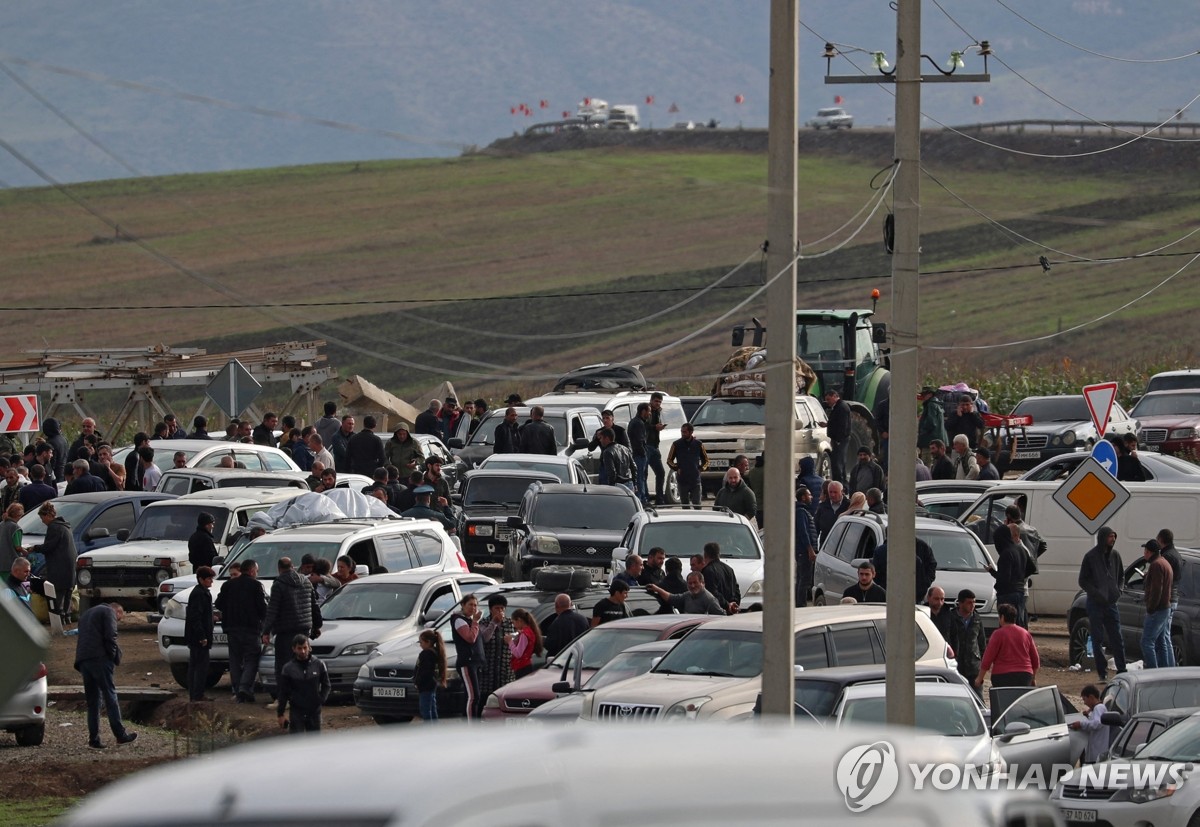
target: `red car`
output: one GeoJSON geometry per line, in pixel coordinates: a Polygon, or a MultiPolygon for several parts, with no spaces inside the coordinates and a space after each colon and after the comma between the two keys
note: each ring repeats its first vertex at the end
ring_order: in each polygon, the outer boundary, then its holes
{"type": "Polygon", "coordinates": [[[1200,389],[1155,391],[1143,396],[1129,414],[1139,422],[1138,440],[1139,446],[1147,450],[1171,454],[1187,454],[1192,457],[1200,453],[1200,389]]]}
{"type": "Polygon", "coordinates": [[[691,614],[656,614],[617,620],[589,629],[539,670],[496,690],[486,701],[483,713],[484,720],[496,720],[527,715],[531,710],[556,697],[552,687],[556,682],[574,680],[576,668],[575,657],[582,657],[581,684],[616,655],[635,645],[659,640],[678,639],[715,616],[691,614]]]}

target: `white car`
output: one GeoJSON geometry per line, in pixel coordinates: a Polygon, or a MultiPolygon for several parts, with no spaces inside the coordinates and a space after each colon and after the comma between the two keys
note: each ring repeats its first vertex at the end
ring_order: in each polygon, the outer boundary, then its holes
{"type": "MultiPolygon", "coordinates": [[[[155,464],[164,471],[172,467],[174,453],[182,451],[187,455],[186,468],[218,468],[223,457],[230,456],[247,470],[272,471],[301,471],[299,467],[287,453],[275,447],[245,443],[238,443],[215,440],[170,439],[166,440],[150,440],[148,444],[155,450],[155,464]]],[[[132,450],[132,446],[127,446],[115,452],[113,460],[121,465],[132,450]]]]}
{"type": "Polygon", "coordinates": [[[815,117],[806,122],[806,126],[818,130],[823,128],[834,130],[841,128],[851,129],[853,125],[853,117],[840,107],[820,108],[815,117]]]}
{"type": "Polygon", "coordinates": [[[645,674],[668,652],[677,644],[676,639],[654,641],[632,647],[616,655],[576,689],[571,681],[555,682],[553,689],[558,695],[554,700],[548,701],[531,710],[526,720],[541,722],[565,723],[578,720],[585,693],[593,692],[621,681],[645,674]]]}
{"type": "Polygon", "coordinates": [[[44,663],[39,663],[37,669],[27,684],[21,688],[5,703],[0,706],[0,729],[13,733],[19,746],[40,746],[44,740],[48,691],[47,669],[44,663]]]}
{"type": "Polygon", "coordinates": [[[509,453],[505,454],[492,454],[481,461],[477,467],[481,469],[539,471],[554,474],[561,482],[569,484],[586,484],[590,482],[586,469],[576,458],[562,455],[509,453]]]}

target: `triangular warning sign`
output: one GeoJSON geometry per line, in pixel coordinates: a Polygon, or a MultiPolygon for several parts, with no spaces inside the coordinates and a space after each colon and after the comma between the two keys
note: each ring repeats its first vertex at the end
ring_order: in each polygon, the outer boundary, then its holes
{"type": "Polygon", "coordinates": [[[1083,393],[1099,438],[1103,437],[1106,431],[1111,411],[1118,389],[1117,383],[1113,382],[1084,386],[1083,393]]]}

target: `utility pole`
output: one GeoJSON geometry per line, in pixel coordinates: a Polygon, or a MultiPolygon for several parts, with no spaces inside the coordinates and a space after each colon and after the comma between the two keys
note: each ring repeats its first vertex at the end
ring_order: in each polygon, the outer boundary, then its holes
{"type": "Polygon", "coordinates": [[[764,582],[762,711],[767,714],[792,716],[794,692],[794,622],[793,618],[795,571],[793,552],[794,518],[794,469],[795,388],[796,226],[798,217],[796,163],[798,148],[797,89],[798,0],[771,0],[770,13],[768,169],[768,275],[777,279],[767,288],[767,328],[772,331],[766,363],[764,501],[763,508],[767,541],[764,568],[764,582]]]}

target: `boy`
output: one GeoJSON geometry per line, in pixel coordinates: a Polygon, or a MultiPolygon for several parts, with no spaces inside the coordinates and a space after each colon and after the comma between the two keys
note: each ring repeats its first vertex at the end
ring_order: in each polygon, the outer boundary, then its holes
{"type": "Polygon", "coordinates": [[[292,647],[294,658],[284,666],[279,678],[278,693],[278,721],[281,728],[288,729],[289,723],[285,716],[288,704],[291,703],[290,727],[293,734],[319,731],[321,727],[321,708],[330,693],[331,686],[325,665],[320,659],[312,657],[309,637],[303,634],[298,634],[293,638],[292,647]]]}
{"type": "Polygon", "coordinates": [[[1094,684],[1087,684],[1081,691],[1081,698],[1087,709],[1084,720],[1072,722],[1069,727],[1074,730],[1082,730],[1088,732],[1088,741],[1084,756],[1084,763],[1095,763],[1103,759],[1110,746],[1110,728],[1101,722],[1101,717],[1108,710],[1100,701],[1100,692],[1094,684]]]}

